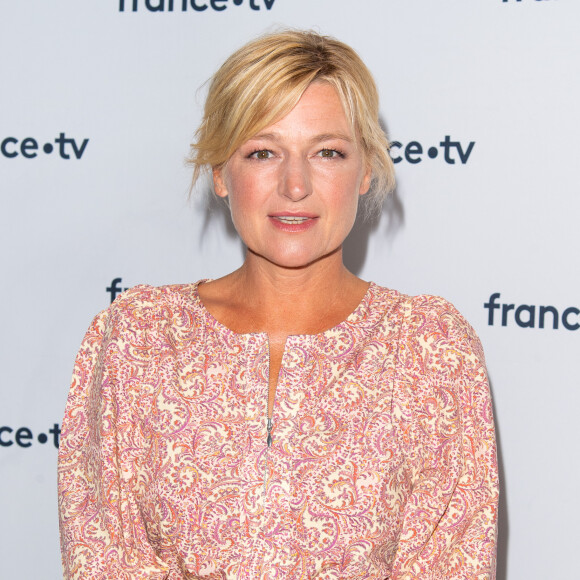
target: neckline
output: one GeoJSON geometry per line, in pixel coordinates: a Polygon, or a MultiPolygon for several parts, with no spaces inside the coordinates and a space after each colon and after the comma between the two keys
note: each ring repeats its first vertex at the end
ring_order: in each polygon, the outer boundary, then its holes
{"type": "MultiPolygon", "coordinates": [[[[315,334],[292,334],[288,335],[288,341],[294,337],[308,338],[313,339],[330,335],[349,326],[357,325],[368,317],[370,303],[372,295],[377,287],[376,283],[371,280],[361,300],[351,313],[343,320],[332,327],[315,334]]],[[[267,332],[259,332],[239,333],[231,329],[214,317],[204,304],[199,295],[198,289],[201,284],[212,281],[210,278],[198,280],[193,286],[192,293],[194,301],[197,306],[203,313],[207,319],[211,321],[213,326],[217,328],[223,333],[228,335],[242,338],[257,337],[267,337],[267,332]]]]}

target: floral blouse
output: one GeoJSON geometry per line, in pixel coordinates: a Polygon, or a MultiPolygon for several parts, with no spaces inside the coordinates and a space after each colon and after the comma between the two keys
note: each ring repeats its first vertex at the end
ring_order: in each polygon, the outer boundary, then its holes
{"type": "Polygon", "coordinates": [[[492,409],[482,349],[471,327],[447,301],[433,296],[411,297],[371,284],[360,305],[344,322],[318,335],[291,335],[286,342],[272,416],[271,446],[267,446],[267,411],[269,350],[267,334],[237,334],[219,323],[201,304],[196,284],[161,287],[140,286],[124,293],[92,322],[79,351],[65,413],[59,453],[59,497],[61,541],[65,579],[177,579],[311,580],[494,579],[498,482],[492,409]]]}

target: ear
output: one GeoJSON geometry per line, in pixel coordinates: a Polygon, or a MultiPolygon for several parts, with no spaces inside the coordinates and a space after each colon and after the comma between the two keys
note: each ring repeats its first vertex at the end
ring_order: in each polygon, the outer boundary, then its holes
{"type": "Polygon", "coordinates": [[[227,197],[228,193],[227,187],[224,179],[223,172],[223,166],[212,170],[214,187],[215,194],[223,198],[227,197]]]}
{"type": "Polygon", "coordinates": [[[361,182],[359,189],[359,195],[364,195],[369,191],[372,179],[372,168],[369,166],[367,166],[366,171],[361,182]]]}

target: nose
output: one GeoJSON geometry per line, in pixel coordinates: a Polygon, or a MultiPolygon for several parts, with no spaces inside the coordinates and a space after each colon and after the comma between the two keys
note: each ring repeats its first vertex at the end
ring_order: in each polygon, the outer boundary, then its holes
{"type": "Polygon", "coordinates": [[[280,184],[280,194],[293,201],[298,202],[312,194],[312,189],[309,164],[307,160],[300,157],[293,157],[285,160],[282,169],[283,174],[280,184]]]}

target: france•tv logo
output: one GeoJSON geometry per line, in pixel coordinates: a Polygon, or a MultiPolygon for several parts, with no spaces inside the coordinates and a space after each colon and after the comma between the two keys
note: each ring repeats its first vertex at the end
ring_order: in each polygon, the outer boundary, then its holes
{"type": "Polygon", "coordinates": [[[506,327],[512,322],[522,328],[550,328],[557,331],[560,326],[571,331],[576,331],[580,329],[580,309],[572,306],[564,309],[561,313],[557,308],[551,305],[540,305],[500,303],[501,293],[495,292],[490,295],[489,301],[482,305],[488,312],[488,325],[493,326],[501,320],[501,326],[506,327]],[[498,317],[494,316],[497,309],[498,317]]]}
{"type": "MultiPolygon", "coordinates": [[[[149,12],[186,12],[191,9],[196,12],[204,12],[209,8],[214,11],[221,12],[233,5],[240,6],[244,4],[245,0],[143,0],[119,0],[119,12],[131,11],[132,12],[138,12],[140,8],[144,8],[149,12]]],[[[271,10],[276,0],[246,0],[251,10],[258,11],[262,9],[271,10]]]]}
{"type": "Polygon", "coordinates": [[[457,140],[452,140],[450,135],[445,135],[444,139],[438,145],[433,145],[428,147],[419,142],[414,140],[405,144],[400,141],[396,140],[391,141],[389,153],[392,159],[395,164],[405,161],[411,164],[416,164],[420,163],[425,159],[425,155],[430,159],[436,159],[440,154],[446,164],[454,165],[459,161],[463,166],[467,163],[471,155],[476,141],[471,141],[467,143],[463,143],[457,140]]]}
{"type": "Polygon", "coordinates": [[[0,141],[0,154],[4,157],[10,159],[21,157],[27,159],[33,159],[38,157],[41,152],[48,156],[54,152],[62,159],[68,160],[73,159],[81,160],[85,151],[90,139],[78,139],[67,137],[66,132],[62,132],[52,142],[48,141],[43,144],[37,139],[32,137],[27,137],[22,139],[12,136],[6,137],[0,141]]]}

